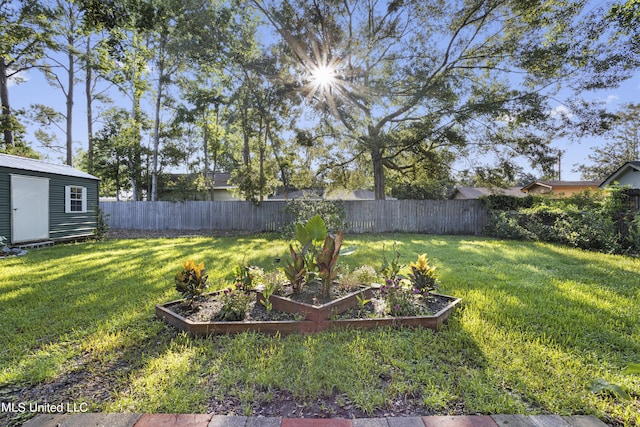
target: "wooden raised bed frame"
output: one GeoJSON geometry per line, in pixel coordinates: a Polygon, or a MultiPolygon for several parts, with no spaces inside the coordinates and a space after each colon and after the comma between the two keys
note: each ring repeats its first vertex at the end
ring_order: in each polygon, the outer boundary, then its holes
{"type": "MultiPolygon", "coordinates": [[[[222,334],[232,334],[250,331],[262,332],[267,334],[312,333],[342,328],[373,329],[379,327],[395,327],[404,326],[429,328],[435,330],[439,329],[462,299],[440,295],[451,300],[450,303],[436,314],[429,316],[349,319],[331,320],[332,316],[343,312],[356,306],[358,302],[358,297],[371,298],[371,288],[365,288],[323,305],[312,305],[299,302],[283,297],[273,295],[269,298],[275,310],[291,313],[299,313],[304,320],[280,321],[247,321],[225,322],[221,321],[199,322],[193,322],[172,311],[170,307],[181,302],[181,300],[174,301],[160,305],[156,305],[156,316],[163,319],[168,323],[195,336],[202,336],[222,334]]],[[[263,298],[261,293],[257,292],[257,301],[263,298]]]]}

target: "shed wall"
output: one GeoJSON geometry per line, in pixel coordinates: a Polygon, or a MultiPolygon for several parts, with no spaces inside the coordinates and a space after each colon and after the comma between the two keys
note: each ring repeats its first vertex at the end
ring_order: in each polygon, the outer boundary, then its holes
{"type": "Polygon", "coordinates": [[[6,237],[10,242],[11,230],[11,211],[10,178],[11,174],[49,178],[49,232],[50,240],[60,240],[76,238],[93,234],[97,224],[96,217],[96,209],[98,205],[98,189],[99,181],[89,179],[8,168],[0,168],[0,234],[6,237]],[[87,187],[87,213],[65,213],[65,188],[68,185],[87,187]]]}
{"type": "Polygon", "coordinates": [[[11,208],[10,185],[10,176],[8,171],[0,168],[0,236],[5,236],[10,243],[11,240],[11,208]]]}

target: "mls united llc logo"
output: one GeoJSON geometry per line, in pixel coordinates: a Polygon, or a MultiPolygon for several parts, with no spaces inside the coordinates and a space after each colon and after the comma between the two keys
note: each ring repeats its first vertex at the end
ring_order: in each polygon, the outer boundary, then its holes
{"type": "Polygon", "coordinates": [[[43,413],[47,414],[56,413],[84,413],[88,411],[88,403],[63,402],[55,404],[46,402],[42,403],[30,402],[29,403],[23,402],[0,402],[0,412],[5,413],[43,413]]]}

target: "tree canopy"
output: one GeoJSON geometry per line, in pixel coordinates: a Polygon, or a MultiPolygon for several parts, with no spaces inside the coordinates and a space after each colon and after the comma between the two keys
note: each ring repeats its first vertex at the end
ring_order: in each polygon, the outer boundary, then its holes
{"type": "Polygon", "coordinates": [[[348,142],[344,146],[354,158],[366,156],[371,163],[376,198],[385,198],[385,171],[412,170],[435,152],[452,152],[461,157],[494,152],[502,170],[508,170],[514,156],[526,156],[539,165],[549,164],[556,155],[550,151],[545,131],[551,108],[551,99],[563,89],[573,95],[586,90],[613,86],[629,76],[628,70],[637,65],[637,56],[624,51],[625,38],[609,28],[605,11],[585,1],[563,2],[478,0],[468,1],[412,1],[370,2],[329,0],[308,2],[300,0],[271,2],[252,0],[288,45],[297,67],[292,69],[292,80],[301,82],[299,90],[331,118],[325,124],[334,136],[348,142]]]}
{"type": "Polygon", "coordinates": [[[230,172],[243,198],[259,201],[274,191],[288,191],[318,186],[374,189],[375,197],[444,197],[459,175],[492,184],[513,183],[522,172],[522,160],[549,175],[559,155],[551,144],[557,138],[601,133],[620,124],[597,103],[583,99],[588,92],[617,86],[639,68],[638,0],[619,1],[609,6],[586,0],[231,0],[30,0],[19,3],[0,0],[2,55],[2,120],[6,147],[22,126],[9,105],[6,77],[36,66],[58,82],[68,100],[64,113],[44,106],[31,115],[47,122],[66,116],[67,162],[71,164],[71,119],[74,85],[84,78],[88,125],[86,167],[118,191],[129,191],[134,199],[156,199],[171,170],[179,169],[200,176],[190,181],[212,197],[213,176],[220,171],[230,172]],[[57,26],[54,32],[46,17],[52,7],[72,11],[73,27],[57,26]],[[67,55],[67,80],[50,72],[52,64],[67,55]],[[73,33],[74,43],[53,43],[52,33],[59,39],[73,33]],[[81,59],[77,74],[70,65],[81,59]]]}

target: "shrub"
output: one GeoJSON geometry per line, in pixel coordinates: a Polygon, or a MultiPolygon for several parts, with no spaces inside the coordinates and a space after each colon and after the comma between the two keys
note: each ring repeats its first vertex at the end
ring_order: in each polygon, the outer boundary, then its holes
{"type": "Polygon", "coordinates": [[[107,222],[107,215],[105,215],[103,210],[99,207],[96,207],[96,227],[94,235],[95,240],[99,241],[103,240],[106,236],[110,228],[107,222]]]}
{"type": "Polygon", "coordinates": [[[508,212],[498,211],[491,211],[489,217],[488,223],[484,230],[486,234],[500,238],[506,239],[523,240],[537,240],[536,235],[524,227],[520,225],[518,220],[519,214],[512,214],[508,212]]]}
{"type": "Polygon", "coordinates": [[[296,224],[302,223],[306,223],[312,218],[317,215],[321,217],[326,225],[327,230],[332,233],[336,233],[337,231],[345,228],[345,218],[346,216],[343,203],[339,201],[296,199],[288,202],[286,206],[285,211],[293,217],[291,222],[281,229],[283,236],[288,239],[295,238],[295,230],[296,224]]]}
{"type": "Polygon", "coordinates": [[[488,234],[500,238],[551,242],[563,244],[582,249],[611,253],[640,254],[640,219],[636,223],[637,214],[630,214],[625,211],[627,204],[627,194],[619,189],[613,189],[604,193],[583,192],[567,198],[538,197],[530,207],[521,207],[516,211],[504,211],[505,206],[513,207],[517,202],[510,204],[503,199],[497,199],[493,206],[497,206],[501,210],[491,210],[488,224],[484,231],[488,234]]]}

